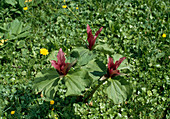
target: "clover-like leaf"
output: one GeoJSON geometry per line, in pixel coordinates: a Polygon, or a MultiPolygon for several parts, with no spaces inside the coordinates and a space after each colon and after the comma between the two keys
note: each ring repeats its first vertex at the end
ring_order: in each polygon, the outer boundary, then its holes
{"type": "Polygon", "coordinates": [[[11,28],[10,26],[11,30],[12,34],[13,34],[17,35],[21,33],[22,31],[23,22],[21,22],[17,19],[15,19],[11,24],[11,28]]]}

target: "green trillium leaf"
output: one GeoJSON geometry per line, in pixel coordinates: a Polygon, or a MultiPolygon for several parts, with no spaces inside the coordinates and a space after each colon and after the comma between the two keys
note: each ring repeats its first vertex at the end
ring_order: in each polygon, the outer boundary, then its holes
{"type": "Polygon", "coordinates": [[[90,49],[86,49],[82,47],[81,47],[74,49],[71,54],[72,57],[78,58],[78,64],[82,66],[85,65],[90,61],[96,57],[96,55],[91,51],[88,50],[90,49]]]}
{"type": "Polygon", "coordinates": [[[96,50],[101,52],[105,54],[113,54],[114,53],[114,49],[111,48],[107,45],[109,44],[100,44],[102,45],[97,45],[95,48],[96,50]]]}
{"type": "Polygon", "coordinates": [[[72,95],[72,96],[76,95],[80,95],[82,94],[81,92],[85,90],[85,87],[89,86],[91,81],[92,81],[91,77],[89,76],[87,71],[81,69],[81,70],[75,72],[71,74],[67,74],[65,77],[65,84],[67,88],[66,96],[68,96],[72,95]]]}
{"type": "Polygon", "coordinates": [[[60,79],[58,74],[56,70],[52,68],[53,69],[48,69],[44,70],[41,72],[40,72],[36,75],[35,82],[34,86],[33,86],[36,92],[39,93],[37,92],[42,92],[44,96],[48,98],[53,99],[54,95],[55,97],[55,92],[57,91],[58,83],[59,79],[60,79]]]}
{"type": "Polygon", "coordinates": [[[117,104],[121,103],[131,96],[132,92],[132,88],[130,84],[130,82],[129,84],[126,80],[120,79],[122,80],[114,80],[110,78],[108,80],[108,86],[106,90],[106,92],[109,98],[112,99],[115,104],[117,104]]]}
{"type": "Polygon", "coordinates": [[[81,68],[83,68],[89,72],[89,74],[93,79],[93,81],[97,80],[102,76],[107,73],[107,69],[104,63],[98,60],[91,60],[88,64],[83,67],[81,68]]]}

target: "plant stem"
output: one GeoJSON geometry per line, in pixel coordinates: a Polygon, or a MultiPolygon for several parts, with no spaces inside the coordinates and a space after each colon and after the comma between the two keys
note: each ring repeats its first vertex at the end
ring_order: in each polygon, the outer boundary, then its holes
{"type": "Polygon", "coordinates": [[[81,40],[83,40],[87,47],[88,48],[89,48],[88,44],[80,37],[81,40]]]}
{"type": "Polygon", "coordinates": [[[99,80],[99,82],[97,86],[90,92],[92,93],[89,93],[85,99],[84,98],[83,102],[87,102],[87,100],[91,98],[97,89],[106,81],[107,81],[107,77],[106,76],[102,76],[99,80]]]}
{"type": "Polygon", "coordinates": [[[75,16],[78,21],[80,21],[76,14],[67,6],[67,7],[71,13],[75,16]]]}

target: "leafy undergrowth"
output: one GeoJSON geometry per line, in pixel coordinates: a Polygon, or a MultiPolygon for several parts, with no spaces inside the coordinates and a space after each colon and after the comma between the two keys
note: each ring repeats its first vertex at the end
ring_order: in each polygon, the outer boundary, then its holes
{"type": "Polygon", "coordinates": [[[166,118],[170,118],[169,97],[170,93],[169,88],[170,81],[169,80],[170,59],[168,21],[168,10],[169,2],[165,0],[149,0],[145,1],[141,0],[102,0],[98,1],[94,0],[73,1],[69,0],[64,1],[62,0],[30,0],[24,3],[24,0],[0,0],[0,75],[0,115],[2,119],[17,119],[24,118],[28,119],[37,118],[52,118],[81,119],[105,118],[103,119],[114,118],[118,119],[121,118],[149,118],[153,119],[166,118]],[[124,71],[127,75],[123,78],[132,84],[133,90],[131,97],[122,103],[116,104],[111,100],[105,92],[108,82],[103,85],[94,93],[93,97],[86,103],[78,102],[76,96],[65,96],[67,89],[62,80],[58,86],[54,100],[54,104],[44,100],[44,96],[40,93],[36,94],[33,88],[36,74],[44,69],[51,68],[50,55],[56,50],[62,48],[67,57],[72,50],[78,46],[86,47],[87,37],[86,28],[88,23],[93,29],[93,34],[103,25],[103,29],[97,39],[94,48],[99,53],[96,57],[107,65],[107,54],[111,55],[118,54],[125,56],[130,65],[131,70],[124,71]],[[40,48],[46,48],[50,54],[44,55],[40,54],[40,48]],[[66,9],[63,5],[67,5],[66,9]],[[29,8],[24,10],[24,7],[29,8]]]}

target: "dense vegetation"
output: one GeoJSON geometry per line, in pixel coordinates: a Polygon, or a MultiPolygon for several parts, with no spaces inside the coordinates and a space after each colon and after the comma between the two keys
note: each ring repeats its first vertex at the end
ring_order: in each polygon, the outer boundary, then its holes
{"type": "Polygon", "coordinates": [[[78,0],[30,0],[0,0],[0,86],[0,115],[2,119],[17,119],[24,118],[29,119],[60,118],[70,119],[89,118],[91,119],[102,118],[106,119],[111,118],[135,118],[150,119],[170,118],[169,98],[170,92],[169,88],[170,60],[169,36],[168,11],[169,2],[166,0],[78,0]],[[114,54],[120,54],[125,57],[129,63],[130,69],[123,72],[128,74],[122,77],[132,84],[133,90],[131,97],[122,103],[116,104],[106,95],[104,90],[107,85],[103,85],[94,93],[93,98],[86,103],[76,101],[78,97],[70,96],[65,96],[67,88],[62,81],[59,86],[53,101],[46,101],[41,93],[36,93],[33,88],[35,77],[42,69],[46,69],[51,67],[50,59],[53,51],[59,51],[60,47],[69,57],[71,51],[78,46],[86,47],[87,32],[86,29],[88,23],[92,29],[93,35],[100,27],[104,26],[96,41],[99,46],[99,50],[107,54],[99,53],[97,57],[107,64],[108,51],[114,54]],[[39,52],[41,48],[46,48],[50,54],[44,55],[39,52]]]}

